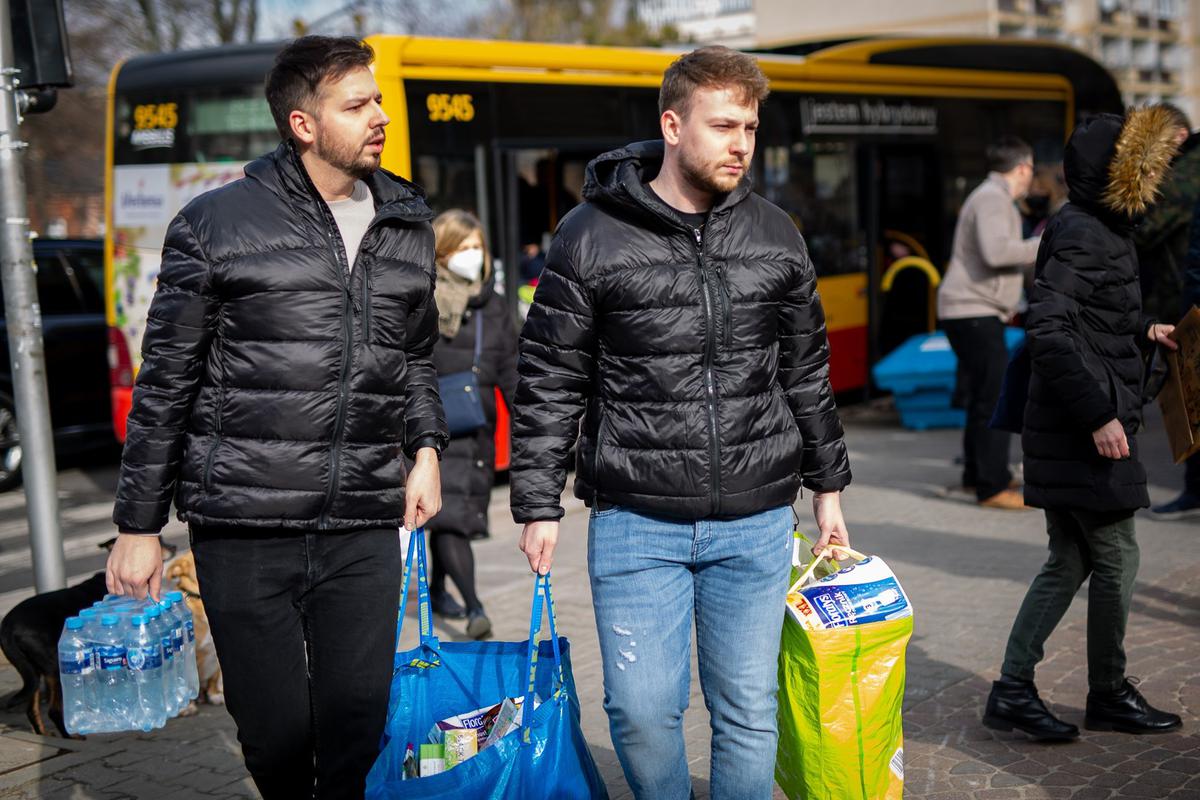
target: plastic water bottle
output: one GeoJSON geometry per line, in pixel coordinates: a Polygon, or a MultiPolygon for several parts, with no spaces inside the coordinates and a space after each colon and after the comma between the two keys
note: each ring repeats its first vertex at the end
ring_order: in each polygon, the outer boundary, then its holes
{"type": "Polygon", "coordinates": [[[190,609],[185,602],[183,592],[174,591],[169,594],[177,604],[184,628],[184,639],[185,651],[183,655],[183,664],[186,681],[186,702],[197,698],[199,691],[199,681],[195,638],[194,617],[190,609]]]}
{"type": "Polygon", "coordinates": [[[67,730],[74,734],[85,734],[91,732],[95,721],[96,694],[95,687],[94,651],[84,632],[85,621],[79,617],[70,617],[66,621],[58,646],[60,678],[63,701],[64,720],[67,730]]]}
{"type": "Polygon", "coordinates": [[[113,613],[101,616],[101,624],[96,636],[95,652],[97,672],[97,732],[111,732],[131,729],[130,712],[136,705],[133,685],[130,681],[127,672],[125,639],[123,631],[118,627],[121,618],[113,613]]]}
{"type": "Polygon", "coordinates": [[[161,676],[161,682],[163,693],[163,706],[165,715],[169,718],[175,716],[179,710],[176,704],[172,681],[175,674],[175,660],[173,648],[173,638],[169,621],[165,618],[164,611],[161,605],[155,604],[146,609],[145,614],[148,618],[150,630],[159,638],[163,652],[163,666],[161,676]]]}
{"type": "Polygon", "coordinates": [[[129,679],[133,685],[136,702],[131,709],[130,722],[133,728],[146,731],[166,725],[166,714],[164,700],[162,642],[158,635],[147,623],[147,617],[142,614],[133,614],[129,619],[125,640],[129,679]]]}
{"type": "Polygon", "coordinates": [[[169,619],[172,633],[173,667],[174,673],[171,679],[171,689],[173,693],[174,713],[181,711],[188,703],[187,675],[186,670],[186,637],[184,623],[181,613],[181,602],[176,600],[172,592],[164,597],[163,603],[167,605],[163,612],[164,619],[169,619]]]}

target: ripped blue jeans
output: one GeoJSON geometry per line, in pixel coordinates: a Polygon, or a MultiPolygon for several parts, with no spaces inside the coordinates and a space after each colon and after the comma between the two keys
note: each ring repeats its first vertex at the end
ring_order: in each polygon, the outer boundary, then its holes
{"type": "Polygon", "coordinates": [[[682,724],[690,693],[690,644],[694,617],[700,681],[712,724],[710,796],[715,800],[768,800],[772,797],[777,738],[776,718],[777,662],[790,566],[792,513],[787,506],[733,520],[702,520],[694,523],[650,517],[619,506],[592,513],[589,528],[589,570],[603,665],[606,710],[615,751],[636,798],[684,800],[692,794],[682,724]]]}

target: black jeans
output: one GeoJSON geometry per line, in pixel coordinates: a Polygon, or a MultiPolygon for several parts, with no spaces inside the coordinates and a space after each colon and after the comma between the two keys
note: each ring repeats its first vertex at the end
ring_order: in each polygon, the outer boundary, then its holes
{"type": "Polygon", "coordinates": [[[998,401],[1008,360],[1003,323],[996,317],[942,320],[941,325],[959,362],[959,376],[967,381],[965,389],[967,420],[963,438],[964,458],[963,486],[974,487],[979,500],[985,500],[1008,488],[1013,476],[1008,467],[1010,433],[989,428],[988,424],[998,401]]]}
{"type": "Polygon", "coordinates": [[[1185,491],[1194,497],[1200,497],[1200,453],[1196,453],[1189,457],[1185,462],[1185,491]]]}
{"type": "Polygon", "coordinates": [[[1125,677],[1126,657],[1124,639],[1140,557],[1132,511],[1110,512],[1057,511],[1045,510],[1050,552],[1048,559],[1032,583],[1015,620],[1007,645],[1002,674],[1032,682],[1036,665],[1043,659],[1045,642],[1066,612],[1084,580],[1089,579],[1087,622],[1087,656],[1089,689],[1105,692],[1119,690],[1125,677]]]}
{"type": "Polygon", "coordinates": [[[402,559],[397,529],[382,529],[317,533],[192,525],[191,536],[201,592],[223,674],[227,706],[236,723],[246,765],[265,800],[297,800],[364,797],[365,777],[377,756],[385,721],[393,659],[402,559]]]}

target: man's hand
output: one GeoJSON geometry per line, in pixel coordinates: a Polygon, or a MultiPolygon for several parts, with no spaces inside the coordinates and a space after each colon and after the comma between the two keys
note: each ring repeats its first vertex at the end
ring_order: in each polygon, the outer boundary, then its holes
{"type": "Polygon", "coordinates": [[[558,536],[559,521],[538,521],[525,524],[518,546],[526,556],[533,571],[540,575],[545,575],[550,571],[558,536]]]}
{"type": "Polygon", "coordinates": [[[828,546],[832,544],[846,547],[850,546],[847,528],[843,516],[840,503],[840,492],[823,493],[817,492],[813,494],[813,506],[814,516],[819,532],[819,537],[812,551],[814,556],[818,555],[828,546]]]}
{"type": "Polygon", "coordinates": [[[1126,458],[1130,455],[1126,434],[1119,420],[1113,419],[1097,430],[1093,432],[1093,439],[1098,452],[1102,457],[1114,460],[1126,458]]]}
{"type": "Polygon", "coordinates": [[[110,593],[132,597],[139,600],[146,599],[147,593],[156,601],[161,600],[161,582],[163,574],[162,550],[159,536],[120,533],[110,552],[106,566],[106,585],[110,593]]]}
{"type": "Polygon", "coordinates": [[[413,531],[422,526],[440,511],[441,505],[440,472],[437,451],[430,446],[418,450],[413,467],[408,476],[405,494],[406,504],[404,518],[404,526],[406,530],[413,531]]]}
{"type": "Polygon", "coordinates": [[[1152,324],[1147,330],[1147,338],[1154,343],[1164,346],[1171,350],[1178,350],[1178,344],[1170,338],[1170,335],[1174,330],[1176,326],[1167,324],[1152,324]]]}

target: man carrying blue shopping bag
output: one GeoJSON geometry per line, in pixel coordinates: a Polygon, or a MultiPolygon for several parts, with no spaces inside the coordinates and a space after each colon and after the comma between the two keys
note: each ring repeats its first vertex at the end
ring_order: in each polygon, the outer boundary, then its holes
{"type": "Polygon", "coordinates": [[[753,57],[721,47],[705,47],[679,58],[665,73],[659,100],[664,141],[638,143],[600,156],[588,166],[583,203],[560,223],[522,334],[514,415],[511,489],[514,520],[525,525],[520,544],[536,573],[548,574],[555,547],[570,450],[576,445],[576,494],[590,505],[589,568],[603,663],[606,707],[614,746],[635,797],[657,800],[686,800],[691,789],[681,724],[689,696],[691,628],[695,618],[701,681],[713,726],[711,797],[766,800],[772,795],[776,740],[777,662],[791,559],[792,505],[802,484],[812,490],[821,551],[829,542],[848,544],[838,493],[851,481],[848,460],[829,379],[828,345],[813,265],[795,225],[787,214],[752,192],[748,175],[766,82],[753,57]]]}

